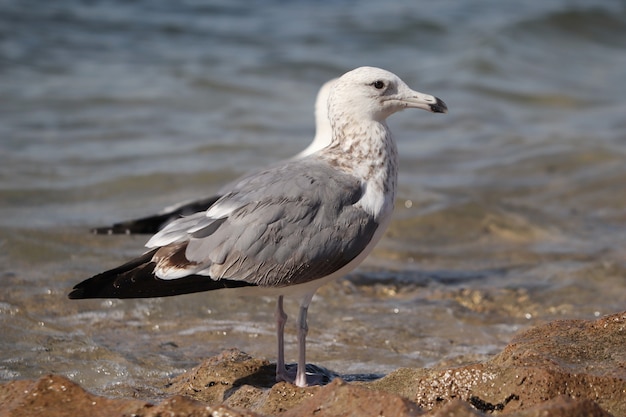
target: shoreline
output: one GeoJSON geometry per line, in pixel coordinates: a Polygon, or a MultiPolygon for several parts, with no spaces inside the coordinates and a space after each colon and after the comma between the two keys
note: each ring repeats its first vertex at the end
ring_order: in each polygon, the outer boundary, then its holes
{"type": "Polygon", "coordinates": [[[18,380],[0,384],[0,416],[37,415],[56,416],[88,414],[92,417],[129,415],[146,417],[166,415],[185,416],[321,416],[326,417],[356,415],[363,416],[483,416],[497,414],[516,416],[626,416],[626,311],[593,320],[557,320],[522,331],[499,353],[487,361],[456,367],[428,368],[400,368],[381,378],[370,382],[345,382],[339,378],[324,386],[301,388],[285,383],[273,383],[274,368],[268,361],[254,358],[236,349],[227,350],[169,381],[165,390],[170,396],[156,404],[130,398],[106,398],[89,393],[79,385],[60,375],[46,375],[34,380],[18,380]]]}

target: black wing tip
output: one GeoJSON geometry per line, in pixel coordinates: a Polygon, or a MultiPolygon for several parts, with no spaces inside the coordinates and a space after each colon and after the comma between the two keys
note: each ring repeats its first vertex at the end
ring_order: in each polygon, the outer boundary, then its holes
{"type": "Polygon", "coordinates": [[[147,234],[153,234],[159,231],[169,222],[177,218],[177,215],[168,214],[156,215],[138,219],[115,223],[110,226],[98,227],[90,229],[90,233],[98,235],[116,235],[147,234]]]}
{"type": "Polygon", "coordinates": [[[72,291],[68,294],[68,298],[72,300],[81,299],[108,298],[121,298],[114,295],[114,288],[115,288],[113,280],[104,280],[101,278],[102,274],[101,274],[85,280],[84,280],[73,287],[72,291]]]}
{"type": "Polygon", "coordinates": [[[215,195],[200,200],[185,204],[181,206],[163,213],[152,215],[146,217],[115,223],[110,226],[98,227],[90,229],[90,232],[97,235],[116,235],[123,234],[127,235],[136,234],[154,234],[158,232],[170,222],[184,216],[192,214],[201,211],[205,211],[221,197],[220,195],[215,195]]]}
{"type": "Polygon", "coordinates": [[[82,299],[89,298],[85,296],[85,292],[83,288],[79,288],[75,287],[74,288],[68,295],[68,298],[71,299],[82,299]]]}
{"type": "Polygon", "coordinates": [[[127,228],[121,229],[117,228],[114,226],[111,226],[107,227],[102,227],[92,228],[90,229],[90,233],[97,235],[104,235],[125,234],[131,234],[131,231],[127,228]]]}
{"type": "Polygon", "coordinates": [[[161,280],[152,273],[153,265],[147,264],[131,270],[122,272],[112,270],[85,280],[76,285],[68,295],[68,299],[119,299],[142,298],[154,298],[167,297],[223,289],[257,285],[245,281],[229,280],[214,280],[207,276],[193,275],[173,280],[161,280]]]}
{"type": "Polygon", "coordinates": [[[90,233],[97,235],[120,235],[143,234],[153,234],[158,232],[163,224],[160,221],[153,224],[127,222],[125,223],[114,224],[110,226],[91,228],[90,233]]]}

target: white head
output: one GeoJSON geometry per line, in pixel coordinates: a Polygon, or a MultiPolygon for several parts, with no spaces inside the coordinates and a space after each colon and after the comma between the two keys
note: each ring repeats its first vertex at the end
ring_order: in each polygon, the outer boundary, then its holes
{"type": "Polygon", "coordinates": [[[376,67],[361,67],[348,72],[340,77],[333,85],[330,92],[329,103],[329,117],[332,123],[340,117],[355,120],[368,120],[378,122],[383,122],[392,114],[405,108],[418,108],[437,113],[447,113],[447,107],[443,101],[431,95],[420,93],[409,88],[401,79],[391,72],[376,67]]]}

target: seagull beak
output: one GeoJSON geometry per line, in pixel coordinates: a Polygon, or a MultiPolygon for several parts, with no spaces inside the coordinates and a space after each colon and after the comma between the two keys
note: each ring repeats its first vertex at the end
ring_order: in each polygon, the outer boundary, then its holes
{"type": "Polygon", "coordinates": [[[440,99],[434,96],[426,94],[421,93],[416,91],[410,90],[409,94],[403,94],[403,97],[399,100],[408,108],[418,108],[433,112],[434,113],[447,113],[448,109],[446,104],[440,99]]]}

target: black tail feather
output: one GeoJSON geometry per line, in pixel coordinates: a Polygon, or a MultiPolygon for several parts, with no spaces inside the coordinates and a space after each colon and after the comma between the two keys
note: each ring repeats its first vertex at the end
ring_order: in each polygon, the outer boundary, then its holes
{"type": "Polygon", "coordinates": [[[154,275],[155,264],[152,258],[157,249],[155,249],[121,266],[102,273],[81,282],[75,286],[68,296],[71,299],[110,298],[141,298],[164,297],[228,288],[233,288],[254,285],[243,281],[225,280],[214,280],[207,276],[193,275],[182,278],[167,280],[160,279],[154,275]]]}
{"type": "Polygon", "coordinates": [[[173,216],[169,214],[161,214],[123,222],[116,223],[110,226],[100,227],[91,229],[92,233],[101,235],[106,234],[110,235],[117,234],[155,234],[170,222],[180,217],[176,215],[173,216]]]}
{"type": "Polygon", "coordinates": [[[112,226],[94,228],[90,231],[95,234],[153,234],[158,232],[166,225],[172,221],[184,216],[192,214],[197,212],[206,210],[218,200],[220,196],[216,195],[180,206],[167,212],[137,219],[113,224],[112,226]]]}

